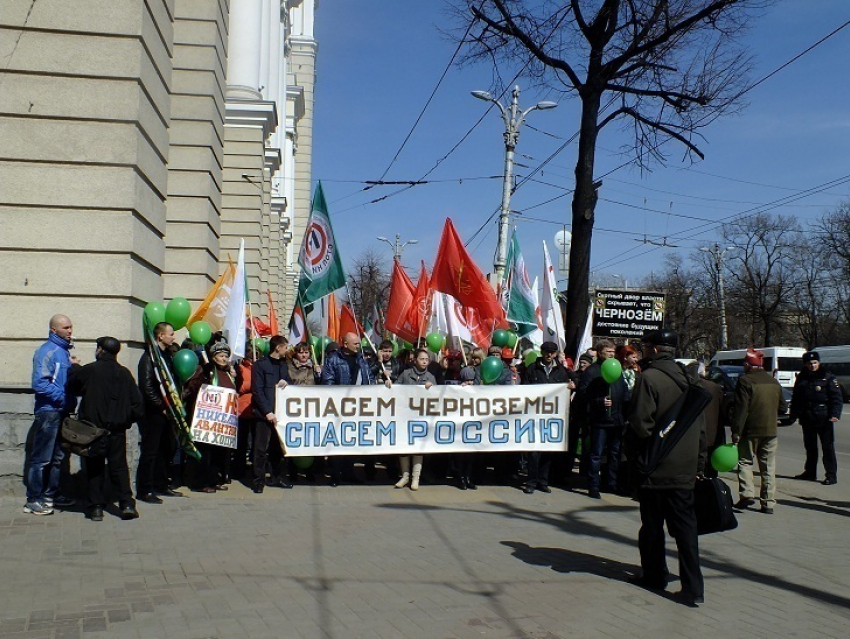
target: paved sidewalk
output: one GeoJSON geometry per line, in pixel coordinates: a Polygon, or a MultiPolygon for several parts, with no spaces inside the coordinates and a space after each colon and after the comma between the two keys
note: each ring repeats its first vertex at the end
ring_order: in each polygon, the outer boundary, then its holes
{"type": "MultiPolygon", "coordinates": [[[[301,485],[290,491],[271,489],[259,496],[238,485],[225,494],[171,498],[162,506],[140,504],[141,519],[126,523],[108,514],[103,524],[92,523],[76,512],[60,512],[48,518],[22,514],[20,500],[0,499],[0,637],[639,637],[846,637],[850,626],[850,555],[847,551],[850,496],[846,483],[834,487],[780,478],[777,514],[741,513],[736,531],[701,538],[707,603],[697,609],[686,608],[665,597],[633,587],[624,578],[637,570],[637,503],[606,494],[601,501],[589,500],[583,492],[526,495],[510,487],[486,487],[465,493],[449,486],[425,486],[417,493],[382,485],[330,487],[301,485]]],[[[780,456],[779,475],[799,473],[800,459],[780,456]]]]}

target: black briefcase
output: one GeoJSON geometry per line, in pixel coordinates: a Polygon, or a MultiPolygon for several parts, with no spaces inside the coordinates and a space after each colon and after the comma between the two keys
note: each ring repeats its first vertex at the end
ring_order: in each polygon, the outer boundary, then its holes
{"type": "Polygon", "coordinates": [[[733,509],[733,501],[731,491],[727,484],[717,476],[713,478],[702,478],[697,480],[694,491],[694,506],[698,527],[698,535],[707,534],[735,529],[738,525],[733,509]]]}

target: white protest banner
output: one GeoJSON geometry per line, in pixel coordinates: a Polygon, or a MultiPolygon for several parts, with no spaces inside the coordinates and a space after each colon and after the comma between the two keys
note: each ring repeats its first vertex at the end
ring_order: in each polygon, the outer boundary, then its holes
{"type": "Polygon", "coordinates": [[[382,385],[362,386],[290,386],[276,389],[276,428],[287,456],[313,456],[523,451],[566,451],[569,402],[565,383],[522,386],[434,386],[430,387],[394,385],[391,389],[382,385]]]}
{"type": "Polygon", "coordinates": [[[235,449],[236,445],[238,424],[237,407],[237,394],[235,390],[212,385],[204,384],[199,391],[191,424],[191,430],[192,438],[195,443],[205,443],[235,449]]]}

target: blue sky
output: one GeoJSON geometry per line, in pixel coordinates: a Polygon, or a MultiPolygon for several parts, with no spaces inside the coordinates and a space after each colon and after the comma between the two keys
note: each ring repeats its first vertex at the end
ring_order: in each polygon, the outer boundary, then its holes
{"type": "MultiPolygon", "coordinates": [[[[422,259],[431,268],[445,217],[451,217],[465,242],[484,224],[484,230],[468,246],[484,272],[491,271],[496,241],[496,222],[484,223],[500,204],[504,154],[502,121],[495,108],[427,178],[433,183],[420,185],[376,203],[370,201],[396,191],[400,187],[377,187],[363,192],[364,182],[381,178],[447,67],[457,45],[441,32],[456,26],[447,16],[445,2],[321,0],[316,16],[315,35],[319,43],[315,100],[313,178],[322,181],[335,230],[347,265],[370,247],[391,258],[391,248],[374,237],[418,239],[404,250],[403,262],[414,276],[422,259]]],[[[741,114],[721,119],[703,131],[705,160],[692,165],[671,142],[668,164],[643,173],[633,167],[620,169],[605,178],[596,212],[596,228],[592,250],[592,269],[598,281],[612,284],[628,278],[630,285],[663,266],[664,257],[674,250],[686,254],[719,238],[717,226],[678,216],[720,220],[850,174],[850,26],[747,94],[748,105],[741,114]],[[666,237],[676,248],[659,248],[643,243],[644,234],[666,237]]],[[[491,66],[451,67],[413,134],[384,180],[417,180],[433,168],[472,127],[489,105],[470,96],[471,89],[491,89],[491,66]]],[[[850,19],[850,3],[845,0],[783,0],[757,21],[746,41],[756,59],[752,80],[760,79],[850,19]]],[[[513,195],[512,206],[522,249],[532,277],[542,271],[542,240],[554,254],[553,235],[570,222],[570,196],[563,193],[572,186],[576,144],[570,145],[513,195]]],[[[558,149],[577,129],[577,102],[569,99],[554,110],[531,113],[517,146],[518,176],[524,176],[558,149]]],[[[805,222],[817,219],[850,195],[850,181],[773,210],[805,222]]],[[[595,174],[600,175],[622,164],[627,158],[617,152],[625,138],[612,126],[601,135],[595,174]]],[[[519,102],[524,108],[553,96],[524,89],[519,102]]]]}

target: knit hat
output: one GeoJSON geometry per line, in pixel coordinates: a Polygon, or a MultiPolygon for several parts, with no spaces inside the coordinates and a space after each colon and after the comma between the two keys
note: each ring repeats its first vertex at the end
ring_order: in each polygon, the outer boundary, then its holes
{"type": "Polygon", "coordinates": [[[475,371],[473,367],[469,366],[461,369],[459,376],[459,381],[463,382],[475,381],[475,371]]]}
{"type": "Polygon", "coordinates": [[[745,363],[755,367],[762,367],[763,363],[764,353],[761,351],[752,349],[748,349],[744,359],[745,363]]]}
{"type": "Polygon", "coordinates": [[[587,362],[588,364],[592,364],[593,362],[593,357],[588,353],[583,353],[579,358],[579,363],[583,362],[587,362]]]}
{"type": "Polygon", "coordinates": [[[210,347],[209,351],[211,357],[215,356],[218,352],[226,352],[229,356],[231,353],[231,349],[227,342],[221,341],[223,342],[217,342],[210,347]]]}

